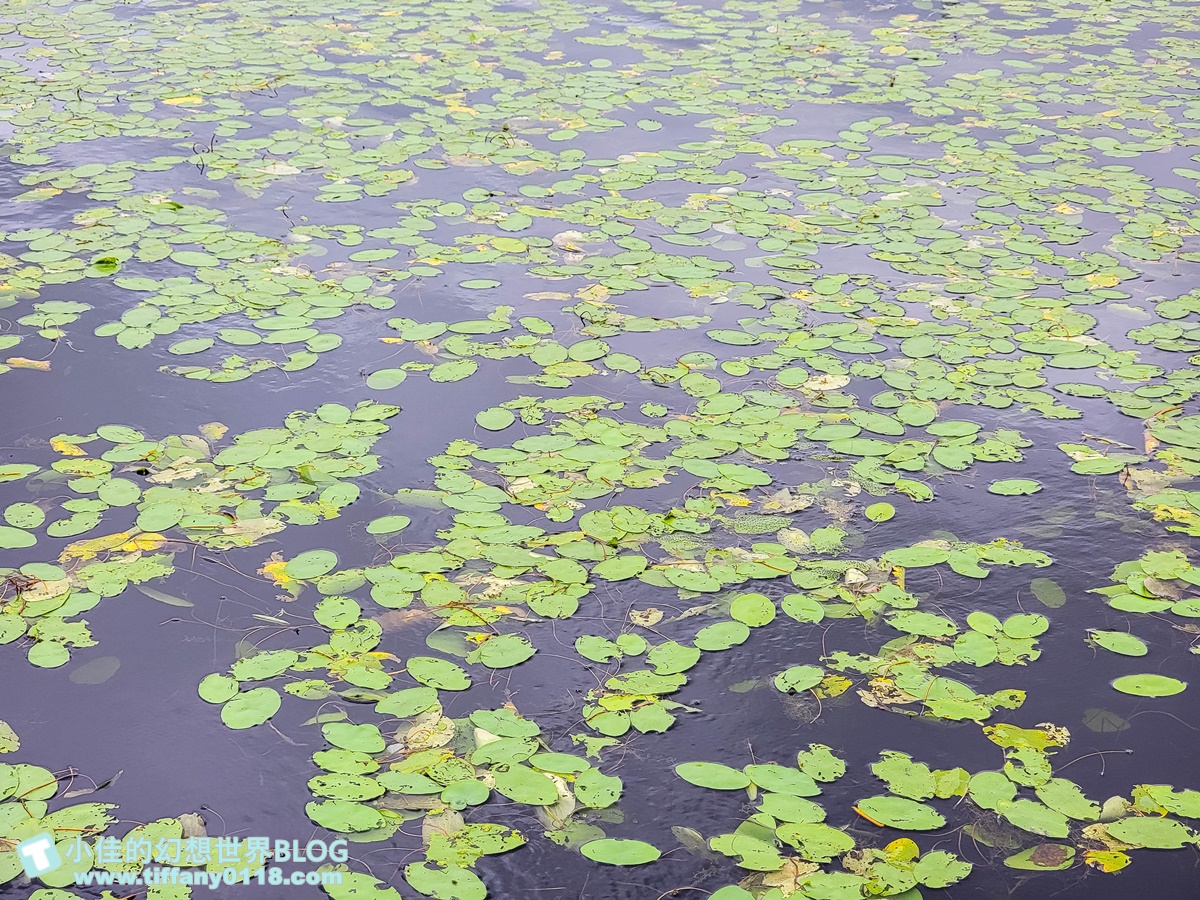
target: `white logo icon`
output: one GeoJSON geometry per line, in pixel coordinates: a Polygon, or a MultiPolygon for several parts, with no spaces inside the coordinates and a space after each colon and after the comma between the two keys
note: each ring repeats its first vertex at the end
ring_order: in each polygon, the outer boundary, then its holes
{"type": "Polygon", "coordinates": [[[42,833],[25,840],[17,845],[16,851],[26,874],[31,877],[35,877],[57,869],[62,865],[61,857],[50,834],[42,833]]]}

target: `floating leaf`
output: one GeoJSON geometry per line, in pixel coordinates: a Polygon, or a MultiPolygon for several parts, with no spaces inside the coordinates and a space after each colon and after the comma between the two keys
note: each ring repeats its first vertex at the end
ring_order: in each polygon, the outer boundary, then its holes
{"type": "Polygon", "coordinates": [[[1131,634],[1124,632],[1106,631],[1090,629],[1088,633],[1089,642],[1112,652],[1127,656],[1138,657],[1146,655],[1148,651],[1147,645],[1139,638],[1131,634]]]}
{"type": "Polygon", "coordinates": [[[404,872],[405,879],[414,890],[438,900],[483,900],[488,895],[484,883],[470,870],[454,866],[444,867],[436,867],[425,864],[412,863],[406,866],[404,872]]]}
{"type": "Polygon", "coordinates": [[[260,687],[238,694],[223,705],[221,712],[221,719],[230,729],[244,729],[265,723],[269,719],[278,711],[281,705],[281,698],[278,692],[268,687],[260,687]]]}
{"type": "Polygon", "coordinates": [[[785,693],[792,693],[811,689],[815,687],[823,680],[825,673],[820,667],[812,666],[795,666],[787,669],[775,677],[774,682],[776,688],[785,693]]]}
{"type": "Polygon", "coordinates": [[[948,852],[939,850],[926,853],[917,860],[913,868],[913,874],[920,883],[932,889],[948,887],[966,878],[972,871],[972,864],[960,859],[948,852]]]}
{"type": "Polygon", "coordinates": [[[344,629],[359,619],[362,611],[358,603],[348,597],[336,596],[327,598],[319,602],[314,610],[314,620],[330,629],[344,629]]]}
{"type": "Polygon", "coordinates": [[[372,724],[362,724],[358,725],[346,722],[331,722],[322,725],[322,733],[333,746],[343,749],[367,753],[377,753],[383,751],[386,745],[378,727],[372,724]]]}
{"type": "Polygon", "coordinates": [[[1120,692],[1136,696],[1149,697],[1163,697],[1172,696],[1181,692],[1186,689],[1186,683],[1171,677],[1152,673],[1121,676],[1112,682],[1112,686],[1120,692]]]}
{"type": "Polygon", "coordinates": [[[168,352],[177,355],[188,355],[205,351],[211,348],[215,342],[213,338],[194,338],[173,343],[168,348],[168,352]]]}
{"type": "Polygon", "coordinates": [[[800,857],[817,863],[827,862],[854,848],[855,840],[843,831],[822,823],[788,823],[777,827],[776,834],[779,839],[795,847],[800,857]]]}
{"type": "Polygon", "coordinates": [[[903,797],[884,795],[857,801],[856,808],[870,819],[887,826],[907,830],[932,830],[942,827],[946,822],[945,818],[932,807],[903,797]]]}
{"type": "Polygon", "coordinates": [[[408,374],[407,370],[396,368],[377,370],[366,377],[366,386],[373,390],[389,390],[404,382],[408,374]]]}
{"type": "MultiPolygon", "coordinates": [[[[476,652],[477,661],[493,669],[509,668],[526,661],[534,655],[535,649],[528,639],[519,635],[509,634],[493,636],[484,641],[476,652]]],[[[470,657],[470,661],[476,661],[470,657]]]]}
{"type": "Polygon", "coordinates": [[[748,626],[740,622],[720,622],[702,628],[695,637],[694,643],[697,648],[704,651],[719,651],[729,649],[745,642],[749,637],[751,632],[748,626]]]}
{"type": "Polygon", "coordinates": [[[661,853],[654,846],[639,840],[603,838],[586,843],[580,847],[580,854],[593,861],[611,865],[631,866],[645,864],[660,859],[661,853]]]}
{"type": "Polygon", "coordinates": [[[327,800],[322,802],[310,802],[305,807],[305,812],[314,822],[334,832],[349,833],[361,833],[374,831],[384,825],[384,819],[378,810],[370,806],[356,802],[339,800],[327,800]]]}
{"type": "Polygon", "coordinates": [[[1003,624],[1003,633],[1009,637],[1019,639],[1037,637],[1049,629],[1049,622],[1044,616],[1037,614],[1017,614],[1006,619],[1003,624]]]}
{"type": "Polygon", "coordinates": [[[646,661],[658,675],[669,675],[684,672],[696,665],[702,655],[699,648],[687,646],[673,641],[661,644],[651,649],[647,656],[646,661]]]}
{"type": "Polygon", "coordinates": [[[1029,495],[1042,490],[1042,486],[1038,481],[1027,479],[1006,479],[992,482],[988,488],[989,493],[1005,496],[1016,496],[1029,495]]]}
{"type": "Polygon", "coordinates": [[[466,690],[471,684],[470,676],[459,666],[446,660],[430,657],[410,657],[406,664],[408,672],[413,678],[428,686],[441,690],[466,690]]]}
{"type": "Polygon", "coordinates": [[[430,709],[438,701],[437,692],[433,687],[418,687],[391,693],[376,703],[376,711],[382,715],[400,718],[406,718],[420,714],[430,709]]]}
{"type": "Polygon", "coordinates": [[[1196,835],[1184,825],[1174,820],[1149,817],[1130,817],[1109,824],[1105,827],[1109,835],[1117,840],[1135,847],[1144,847],[1154,849],[1177,849],[1194,842],[1196,835]]]}
{"type": "Polygon", "coordinates": [[[1043,784],[1038,785],[1035,789],[1039,800],[1050,808],[1070,818],[1087,822],[1094,822],[1101,816],[1101,806],[1087,799],[1077,784],[1062,778],[1051,778],[1043,784]]]}
{"type": "Polygon", "coordinates": [[[513,413],[506,409],[499,407],[493,407],[476,413],[475,420],[479,426],[492,431],[501,431],[514,423],[515,417],[513,413]]]}
{"type": "Polygon", "coordinates": [[[908,568],[913,567],[926,567],[945,562],[950,558],[949,550],[940,547],[924,546],[917,545],[912,547],[892,550],[884,554],[884,560],[891,565],[908,568]]]}
{"type": "Polygon", "coordinates": [[[807,750],[798,752],[797,765],[799,769],[820,782],[832,782],[843,776],[846,771],[846,765],[844,761],[836,756],[828,746],[814,743],[809,745],[807,750]]]}
{"type": "Polygon", "coordinates": [[[28,660],[32,665],[42,668],[59,668],[70,660],[70,653],[66,646],[60,643],[49,641],[39,641],[29,648],[27,655],[28,660]]]}
{"type": "Polygon", "coordinates": [[[751,783],[750,777],[743,772],[723,764],[706,762],[691,762],[675,765],[675,772],[682,778],[692,784],[702,787],[720,790],[734,790],[746,787],[751,783]]]}
{"type": "Polygon", "coordinates": [[[760,627],[766,625],[775,618],[776,610],[773,602],[764,595],[756,593],[738,595],[733,601],[730,607],[730,615],[733,619],[751,627],[760,627]]]}
{"type": "Polygon", "coordinates": [[[888,521],[894,517],[896,512],[895,508],[892,504],[884,502],[880,502],[869,505],[865,508],[864,513],[869,520],[873,522],[880,523],[888,521]]]}
{"type": "Polygon", "coordinates": [[[592,567],[592,574],[610,581],[619,581],[634,577],[646,569],[647,561],[644,557],[628,555],[614,557],[597,563],[592,567]]]}
{"type": "Polygon", "coordinates": [[[198,687],[199,696],[208,703],[217,704],[222,704],[236,696],[240,687],[237,679],[229,676],[217,674],[210,674],[203,678],[198,687]]]}
{"type": "Polygon", "coordinates": [[[752,764],[745,767],[745,773],[755,785],[767,791],[799,797],[808,797],[820,794],[820,790],[811,776],[799,770],[775,764],[752,764]]]}
{"type": "Polygon", "coordinates": [[[17,735],[8,723],[0,720],[0,753],[6,753],[15,751],[19,749],[20,743],[17,735]]]}
{"type": "Polygon", "coordinates": [[[429,379],[434,382],[456,382],[468,377],[477,371],[479,365],[472,359],[461,359],[450,362],[443,363],[436,366],[429,372],[429,379]]]}
{"type": "Polygon", "coordinates": [[[1069,826],[1066,816],[1038,802],[1026,799],[1018,799],[1009,803],[1000,805],[999,812],[1011,824],[1025,831],[1052,838],[1066,838],[1069,832],[1069,826]]]}
{"type": "Polygon", "coordinates": [[[493,770],[496,791],[516,802],[542,806],[548,806],[558,801],[559,797],[554,781],[548,776],[521,764],[513,764],[498,767],[493,770]]]}
{"type": "Polygon", "coordinates": [[[617,802],[624,787],[620,778],[603,774],[599,769],[589,768],[577,777],[574,784],[574,794],[581,805],[593,808],[606,808],[617,802]]]}
{"type": "Polygon", "coordinates": [[[6,526],[0,526],[0,549],[23,549],[33,546],[37,540],[35,535],[27,531],[17,528],[6,526]]]}
{"type": "Polygon", "coordinates": [[[337,564],[337,556],[332,550],[312,550],[300,554],[287,562],[282,571],[289,577],[300,580],[310,580],[326,574],[334,569],[337,564]]]}
{"type": "Polygon", "coordinates": [[[234,663],[231,669],[231,673],[238,681],[263,680],[280,675],[293,665],[299,658],[295,651],[287,650],[277,650],[258,653],[243,658],[234,663]]]}
{"type": "Polygon", "coordinates": [[[409,517],[402,515],[389,515],[372,520],[366,527],[366,533],[374,535],[386,535],[396,533],[408,527],[411,522],[409,517]]]}

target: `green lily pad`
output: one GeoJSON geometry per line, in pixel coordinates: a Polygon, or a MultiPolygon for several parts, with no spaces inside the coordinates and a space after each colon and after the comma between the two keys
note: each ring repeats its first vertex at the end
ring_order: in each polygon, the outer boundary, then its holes
{"type": "Polygon", "coordinates": [[[408,672],[413,678],[426,685],[441,690],[461,691],[469,688],[471,684],[470,676],[459,666],[448,661],[432,657],[410,657],[406,664],[408,672]]]}
{"type": "Polygon", "coordinates": [[[1029,479],[1006,479],[992,482],[988,488],[989,493],[1004,496],[1020,496],[1033,494],[1041,490],[1042,486],[1039,482],[1029,479]]]}
{"type": "Polygon", "coordinates": [[[857,801],[856,807],[872,819],[887,826],[899,829],[920,831],[937,829],[946,824],[945,818],[931,806],[902,797],[882,795],[857,801]]]}
{"type": "Polygon", "coordinates": [[[480,878],[468,869],[452,866],[444,867],[434,866],[424,863],[412,863],[405,867],[404,878],[413,889],[436,900],[485,900],[487,893],[486,887],[480,878]]]}
{"type": "Polygon", "coordinates": [[[394,534],[408,527],[412,523],[409,517],[402,515],[389,515],[372,520],[366,527],[366,533],[374,535],[383,535],[394,534]]]}
{"type": "Polygon", "coordinates": [[[312,550],[300,554],[286,563],[283,570],[285,574],[292,578],[300,580],[310,580],[330,572],[337,566],[337,556],[332,550],[312,550]]]}
{"type": "Polygon", "coordinates": [[[268,687],[260,687],[236,695],[222,706],[221,717],[226,726],[232,729],[244,729],[263,724],[281,708],[281,698],[278,692],[268,687]]]}
{"type": "Polygon", "coordinates": [[[648,843],[639,840],[603,838],[585,843],[580,848],[580,853],[585,857],[595,862],[612,865],[629,866],[641,865],[652,862],[660,858],[661,852],[648,843]]]}
{"type": "Polygon", "coordinates": [[[895,508],[892,504],[884,502],[879,502],[867,506],[864,511],[865,516],[872,522],[880,523],[888,521],[894,517],[896,512],[895,508]]]}
{"type": "Polygon", "coordinates": [[[1176,695],[1186,689],[1187,683],[1171,677],[1151,673],[1121,676],[1112,682],[1112,686],[1122,693],[1144,697],[1164,697],[1176,695]]]}
{"type": "Polygon", "coordinates": [[[500,431],[515,423],[515,415],[508,410],[500,407],[493,407],[476,413],[475,420],[479,426],[491,431],[500,431]]]}
{"type": "Polygon", "coordinates": [[[676,765],[675,772],[682,778],[692,784],[702,787],[720,790],[735,790],[747,787],[751,782],[750,776],[743,772],[723,764],[706,762],[690,762],[676,765]]]}
{"type": "Polygon", "coordinates": [[[1148,652],[1148,648],[1144,641],[1133,635],[1125,632],[1107,631],[1091,629],[1088,633],[1088,638],[1090,642],[1111,652],[1127,656],[1136,657],[1145,656],[1148,652]]]}

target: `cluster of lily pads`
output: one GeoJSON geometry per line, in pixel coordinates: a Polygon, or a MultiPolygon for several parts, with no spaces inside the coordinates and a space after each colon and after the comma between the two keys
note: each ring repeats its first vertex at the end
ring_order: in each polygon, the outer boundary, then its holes
{"type": "MultiPolygon", "coordinates": [[[[1088,799],[1072,781],[1051,775],[1051,756],[1071,739],[1066,730],[1049,724],[1030,729],[1001,725],[985,728],[986,737],[1006,751],[1002,771],[933,770],[905,753],[885,750],[870,771],[887,786],[888,793],[859,799],[851,809],[869,825],[918,832],[939,831],[946,823],[945,815],[928,800],[971,802],[979,820],[962,828],[978,844],[1004,852],[1019,848],[1022,831],[1057,840],[1069,838],[1088,847],[1082,854],[1085,864],[1102,872],[1117,872],[1130,864],[1130,848],[1177,849],[1195,841],[1195,832],[1170,815],[1193,819],[1200,810],[1200,791],[1177,791],[1167,785],[1134,785],[1130,800],[1117,795],[1101,804],[1088,799]]],[[[705,761],[677,765],[679,777],[701,787],[724,791],[746,791],[759,807],[734,832],[710,838],[709,847],[736,859],[742,868],[763,874],[748,876],[741,887],[727,887],[713,895],[727,898],[784,897],[800,891],[809,896],[899,896],[916,887],[945,888],[970,875],[972,865],[941,849],[921,854],[915,840],[901,838],[880,849],[858,847],[852,828],[825,825],[827,811],[807,798],[821,795],[821,785],[844,776],[847,767],[826,746],[814,744],[797,755],[797,767],[751,764],[741,770],[705,761]],[[822,871],[820,865],[840,856],[844,871],[822,871]]],[[[1051,871],[1069,868],[1077,856],[1076,844],[1042,843],[1004,858],[1007,867],[1025,871],[1051,871]]]]}
{"type": "Polygon", "coordinates": [[[59,554],[53,562],[29,562],[2,572],[6,580],[0,598],[0,644],[32,637],[27,656],[34,665],[55,668],[70,660],[70,648],[95,646],[86,620],[70,621],[134,585],[150,596],[176,606],[191,606],[192,602],[141,585],[174,572],[172,554],[197,545],[219,550],[253,546],[290,525],[309,525],[335,517],[361,494],[353,479],[377,470],[381,464],[370,448],[387,427],[383,421],[399,413],[397,407],[365,401],[352,409],[335,402],[287,417],[282,427],[254,429],[225,442],[226,427],[216,422],[200,426],[199,433],[151,440],[129,426],[107,425],[85,435],[60,434],[49,442],[60,458],[43,467],[32,463],[10,463],[0,470],[0,480],[24,486],[32,497],[7,504],[0,529],[0,548],[21,551],[54,541],[59,554]],[[105,526],[104,534],[61,543],[105,526]],[[48,514],[60,510],[68,515],[50,520],[48,514]],[[61,500],[62,490],[70,491],[71,499],[61,500]]]}
{"type": "MultiPolygon", "coordinates": [[[[64,889],[75,884],[75,873],[95,869],[116,875],[135,876],[153,862],[167,862],[187,870],[202,870],[207,878],[233,865],[254,875],[263,865],[250,854],[226,852],[224,860],[213,853],[204,820],[194,812],[137,825],[119,838],[108,835],[103,839],[114,842],[116,852],[108,853],[98,850],[98,842],[117,821],[114,804],[99,802],[73,802],[50,811],[50,802],[89,795],[104,787],[72,770],[58,774],[36,764],[0,764],[0,879],[7,882],[22,875],[22,862],[15,849],[21,841],[46,833],[55,841],[55,848],[66,864],[38,878],[44,886],[29,895],[36,900],[61,900],[78,896],[64,889]],[[132,854],[125,848],[137,848],[132,854]]],[[[189,884],[163,885],[149,884],[144,895],[150,900],[186,900],[193,895],[189,884]]],[[[19,750],[19,740],[8,724],[0,722],[0,754],[19,750]]],[[[116,896],[106,891],[104,897],[116,896]]]]}
{"type": "MultiPolygon", "coordinates": [[[[1001,520],[974,539],[900,531],[929,503],[971,485],[1001,509],[1033,507],[1046,479],[1026,477],[1033,453],[1049,449],[1069,483],[1096,491],[1096,515],[1161,538],[1095,590],[1103,623],[1077,636],[1099,651],[1137,660],[1166,645],[1157,626],[1198,634],[1200,571],[1182,538],[1200,533],[1200,415],[1200,293],[1179,276],[1200,260],[1197,78],[1176,8],[1145,0],[958,3],[938,11],[829,10],[804,0],[707,4],[628,0],[623,6],[430,0],[400,11],[380,0],[283,8],[276,0],[190,4],[11,0],[0,13],[0,152],[21,171],[14,206],[25,226],[0,234],[3,376],[57,378],[59,347],[154,355],[161,372],[213,384],[213,407],[307,368],[332,374],[353,354],[378,350],[348,393],[396,401],[467,379],[531,392],[446,415],[452,439],[424,473],[397,476],[393,510],[364,524],[369,564],[323,549],[261,553],[287,527],[352,517],[361,477],[387,469],[375,446],[398,405],[330,402],[228,440],[219,423],[155,441],[128,424],[50,438],[51,453],[5,461],[0,550],[23,554],[1,573],[0,639],[49,669],[96,643],[82,615],[130,589],[181,607],[193,602],[157,589],[184,548],[247,553],[287,605],[258,616],[271,633],[199,683],[198,696],[235,732],[269,723],[286,701],[317,704],[305,727],[320,727],[306,814],[321,829],[392,848],[404,823],[419,821],[423,860],[402,867],[409,887],[439,900],[483,900],[488,857],[522,848],[530,829],[600,865],[652,865],[665,851],[625,822],[615,753],[687,723],[689,673],[710,671],[713,653],[740,654],[738,691],[759,691],[806,724],[855,702],[934,725],[962,722],[1004,753],[995,770],[936,769],[884,746],[870,770],[888,789],[853,803],[812,801],[847,772],[835,748],[801,739],[786,760],[696,759],[673,766],[682,781],[759,804],[728,834],[672,829],[684,850],[745,870],[716,900],[915,896],[968,878],[970,862],[902,835],[955,827],[1017,871],[1123,870],[1141,850],[1196,845],[1200,792],[1147,783],[1100,802],[1055,769],[1068,729],[1024,721],[1025,689],[992,683],[1038,661],[1068,595],[1048,576],[1029,583],[1042,612],[1014,611],[983,595],[946,610],[929,584],[976,585],[994,569],[1055,565],[1001,520]],[[563,649],[595,681],[575,696],[570,729],[548,728],[528,699],[479,695],[563,649]],[[794,635],[795,659],[767,672],[742,648],[760,633],[794,635]],[[1069,426],[1112,407],[1141,432],[1134,445],[1069,426]]],[[[20,873],[12,843],[34,832],[98,835],[114,824],[107,803],[49,808],[58,779],[34,765],[0,766],[0,883],[20,873]]],[[[1115,692],[1155,701],[1187,690],[1186,682],[1149,665],[1111,681],[1115,692]]],[[[348,871],[333,900],[397,900],[395,888],[348,871]]],[[[1134,727],[1114,711],[1086,709],[1083,725],[1108,734],[1134,727]]],[[[153,839],[184,834],[182,817],[139,826],[153,839]]],[[[73,897],[52,875],[35,900],[73,897]]],[[[0,722],[0,753],[19,749],[13,730],[0,722]]],[[[149,897],[187,897],[186,889],[150,888],[149,897]]]]}

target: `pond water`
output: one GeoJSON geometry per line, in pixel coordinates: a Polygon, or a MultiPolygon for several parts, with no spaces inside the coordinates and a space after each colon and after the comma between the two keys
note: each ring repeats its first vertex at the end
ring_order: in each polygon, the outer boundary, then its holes
{"type": "MultiPolygon", "coordinates": [[[[0,358],[6,417],[0,428],[0,898],[262,896],[344,900],[530,898],[1115,898],[1196,893],[1200,799],[1194,672],[1200,632],[1200,281],[1200,106],[1196,4],[1145,0],[859,3],[804,0],[412,2],[11,0],[0,11],[0,358]],[[182,873],[314,869],[256,855],[247,839],[349,841],[339,885],[77,885],[72,863],[30,880],[15,847],[45,831],[66,857],[104,837],[184,853],[182,873]],[[204,862],[204,839],[239,838],[236,855],[204,862]]],[[[173,859],[98,860],[96,872],[142,877],[173,859]]]]}

